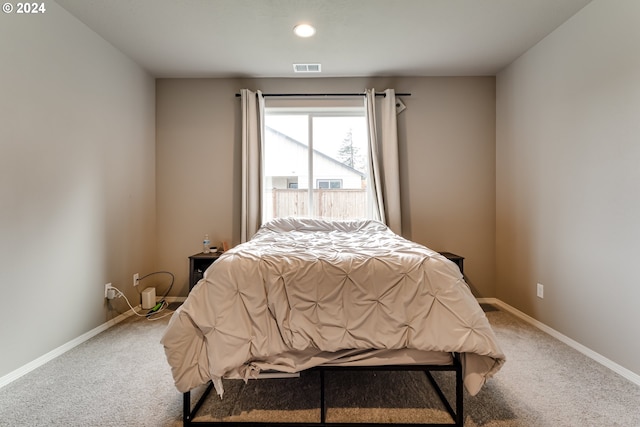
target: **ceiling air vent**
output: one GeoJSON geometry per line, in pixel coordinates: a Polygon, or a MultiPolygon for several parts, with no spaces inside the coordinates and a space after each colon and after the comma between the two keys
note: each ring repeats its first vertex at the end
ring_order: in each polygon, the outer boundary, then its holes
{"type": "Polygon", "coordinates": [[[321,64],[293,64],[294,72],[299,73],[317,73],[321,72],[321,64]]]}

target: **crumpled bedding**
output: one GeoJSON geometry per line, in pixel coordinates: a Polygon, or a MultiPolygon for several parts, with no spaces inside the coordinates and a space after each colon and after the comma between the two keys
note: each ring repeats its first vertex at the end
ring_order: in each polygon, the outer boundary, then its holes
{"type": "Polygon", "coordinates": [[[340,360],[366,360],[370,353],[373,363],[420,362],[419,353],[425,356],[459,352],[462,357],[465,387],[471,395],[477,394],[487,379],[496,373],[505,361],[486,316],[469,289],[456,265],[435,251],[398,236],[382,223],[372,220],[350,221],[331,221],[312,219],[279,218],[264,224],[251,240],[227,251],[209,268],[182,305],[172,317],[161,341],[178,391],[185,392],[212,380],[218,393],[223,396],[223,378],[253,378],[263,369],[295,372],[325,363],[340,364],[340,360]]]}

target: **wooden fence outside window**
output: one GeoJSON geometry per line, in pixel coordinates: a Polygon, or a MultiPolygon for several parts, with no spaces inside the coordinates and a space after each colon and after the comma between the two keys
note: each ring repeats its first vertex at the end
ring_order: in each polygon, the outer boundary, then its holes
{"type": "MultiPolygon", "coordinates": [[[[336,219],[343,219],[366,218],[367,214],[366,197],[366,189],[312,189],[313,201],[313,217],[336,219]]],[[[279,217],[296,216],[308,216],[308,206],[309,202],[307,189],[272,189],[272,210],[273,218],[279,217]]]]}

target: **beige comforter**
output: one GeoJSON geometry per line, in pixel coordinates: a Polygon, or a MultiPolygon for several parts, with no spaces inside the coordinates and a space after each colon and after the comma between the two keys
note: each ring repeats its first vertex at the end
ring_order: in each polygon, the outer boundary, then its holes
{"type": "Polygon", "coordinates": [[[251,240],[224,253],[208,270],[172,318],[162,340],[177,388],[183,393],[212,379],[219,395],[223,392],[222,378],[253,378],[263,369],[295,372],[324,363],[340,363],[345,360],[371,360],[371,364],[390,363],[418,363],[449,352],[462,352],[465,388],[474,396],[489,377],[497,372],[505,360],[485,315],[464,281],[457,266],[436,252],[392,233],[384,224],[374,221],[328,222],[319,219],[275,219],[264,225],[251,240]]]}

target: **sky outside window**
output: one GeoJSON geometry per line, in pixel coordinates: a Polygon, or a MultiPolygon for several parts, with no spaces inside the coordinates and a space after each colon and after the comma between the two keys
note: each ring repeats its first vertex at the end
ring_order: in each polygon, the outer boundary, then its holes
{"type": "MultiPolygon", "coordinates": [[[[314,134],[313,149],[337,159],[338,153],[349,130],[351,130],[354,146],[358,147],[363,156],[366,152],[367,137],[366,133],[365,118],[362,116],[343,116],[339,117],[325,116],[315,116],[313,128],[314,134]]],[[[303,114],[298,115],[267,115],[265,119],[266,125],[308,146],[308,116],[303,114]]]]}

